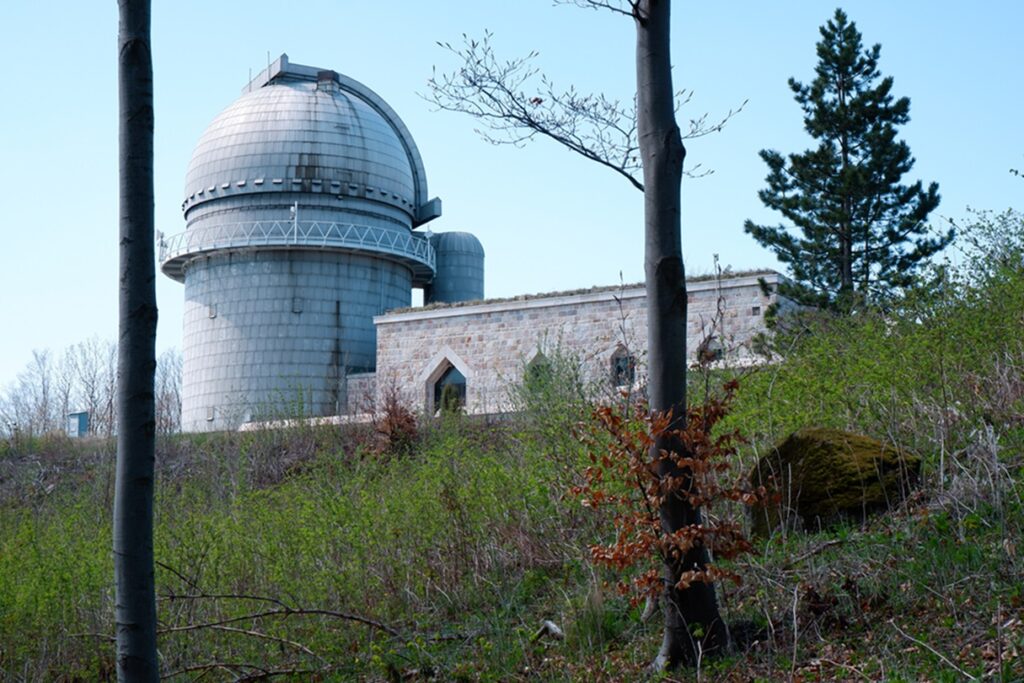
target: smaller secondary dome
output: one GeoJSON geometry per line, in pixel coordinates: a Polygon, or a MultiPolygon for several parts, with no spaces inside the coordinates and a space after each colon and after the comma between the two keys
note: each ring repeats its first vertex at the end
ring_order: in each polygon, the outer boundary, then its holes
{"type": "Polygon", "coordinates": [[[420,155],[408,130],[384,100],[360,83],[335,72],[290,63],[284,54],[248,85],[242,96],[216,117],[196,145],[186,176],[184,209],[222,197],[264,192],[318,192],[359,197],[398,206],[408,212],[416,225],[439,215],[439,201],[428,202],[425,175],[420,155]]]}
{"type": "Polygon", "coordinates": [[[476,255],[482,258],[484,255],[484,250],[482,245],[476,236],[468,232],[452,231],[448,232],[436,233],[431,236],[431,243],[437,251],[443,251],[447,253],[459,253],[476,255]]]}
{"type": "Polygon", "coordinates": [[[472,234],[465,232],[444,232],[431,235],[430,242],[434,249],[436,257],[436,269],[434,278],[424,289],[424,303],[449,303],[480,300],[484,299],[484,250],[478,239],[472,234]]]}

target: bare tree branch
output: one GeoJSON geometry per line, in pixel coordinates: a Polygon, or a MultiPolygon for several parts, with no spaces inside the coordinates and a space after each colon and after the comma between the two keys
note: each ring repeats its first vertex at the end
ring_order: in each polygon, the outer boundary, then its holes
{"type": "Polygon", "coordinates": [[[257,601],[266,602],[277,605],[283,609],[290,610],[295,609],[276,598],[269,597],[243,594],[203,594],[171,594],[160,596],[159,601],[196,600],[211,599],[209,600],[227,599],[257,601]]]}
{"type": "Polygon", "coordinates": [[[387,625],[372,619],[358,615],[331,610],[319,609],[279,608],[204,623],[162,628],[157,634],[178,633],[216,627],[244,621],[248,621],[268,617],[300,615],[307,615],[326,616],[363,624],[384,632],[398,639],[404,639],[403,635],[395,629],[387,625]]]}
{"type": "Polygon", "coordinates": [[[222,631],[236,633],[246,635],[260,639],[264,639],[280,643],[292,647],[320,660],[325,661],[324,659],[304,645],[295,641],[290,640],[258,631],[238,628],[222,625],[209,627],[212,629],[222,631]]]}
{"type": "MultiPolygon", "coordinates": [[[[491,45],[492,34],[488,32],[479,40],[464,36],[461,48],[444,42],[439,45],[460,59],[462,66],[450,73],[435,73],[428,83],[430,91],[424,98],[441,110],[465,113],[483,122],[483,127],[474,130],[485,140],[493,144],[521,146],[538,136],[547,137],[584,157],[616,172],[638,190],[643,191],[642,168],[637,135],[637,113],[635,100],[626,104],[599,94],[581,94],[574,89],[560,90],[533,64],[538,52],[532,52],[523,57],[503,61],[496,56],[491,45]]],[[[708,123],[708,113],[691,120],[684,139],[693,139],[721,130],[729,119],[744,108],[745,102],[713,123],[708,123]]],[[[565,0],[566,3],[614,10],[615,2],[600,0],[565,0]]],[[[676,111],[689,102],[692,92],[682,91],[676,97],[676,111]]],[[[691,176],[707,175],[710,171],[696,172],[699,166],[686,173],[691,176]]]]}
{"type": "Polygon", "coordinates": [[[626,106],[605,97],[579,94],[573,88],[560,92],[531,64],[537,53],[502,62],[496,57],[490,44],[491,33],[486,33],[481,41],[464,37],[463,47],[458,49],[447,43],[438,43],[464,63],[455,73],[436,75],[429,80],[430,94],[425,98],[441,110],[466,113],[484,122],[488,130],[476,129],[477,133],[490,143],[520,146],[537,135],[546,136],[585,157],[617,172],[642,192],[643,186],[635,177],[641,168],[636,145],[636,105],[626,106]]]}
{"type": "Polygon", "coordinates": [[[637,4],[628,0],[554,0],[554,5],[562,4],[571,5],[587,9],[605,10],[631,18],[636,16],[637,8],[637,4]]]}
{"type": "Polygon", "coordinates": [[[250,663],[238,662],[224,662],[217,661],[187,666],[164,675],[161,679],[166,680],[191,673],[200,673],[204,674],[214,671],[220,670],[236,674],[235,682],[265,680],[277,677],[286,677],[309,676],[329,673],[334,667],[322,669],[301,669],[295,668],[274,670],[266,669],[250,663]]]}

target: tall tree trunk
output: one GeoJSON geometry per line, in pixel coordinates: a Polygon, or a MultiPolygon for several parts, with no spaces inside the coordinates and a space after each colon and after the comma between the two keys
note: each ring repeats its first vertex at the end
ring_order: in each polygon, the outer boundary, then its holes
{"type": "MultiPolygon", "coordinates": [[[[670,0],[640,0],[634,5],[637,30],[637,84],[639,144],[644,174],[645,265],[648,323],[649,400],[652,412],[671,411],[678,425],[686,416],[686,353],[687,299],[680,233],[680,194],[685,151],[676,119],[670,55],[670,0]]],[[[683,663],[694,663],[701,654],[724,647],[728,637],[719,615],[713,584],[698,582],[683,591],[675,588],[682,571],[706,566],[709,557],[705,548],[697,547],[681,558],[668,559],[665,569],[665,624],[663,644],[654,666],[671,668],[683,663]]],[[[702,521],[700,512],[679,495],[668,496],[659,513],[665,534],[702,521]]],[[[682,452],[679,440],[662,437],[651,451],[652,459],[663,450],[682,452]]],[[[687,476],[667,460],[661,460],[659,476],[687,476]]]]}
{"type": "Polygon", "coordinates": [[[853,266],[853,244],[855,239],[852,212],[851,198],[846,194],[845,185],[848,181],[848,170],[850,165],[848,144],[845,137],[841,137],[841,169],[840,178],[844,187],[843,191],[842,206],[843,215],[840,227],[840,244],[841,250],[840,265],[841,269],[839,295],[846,298],[846,305],[851,305],[850,296],[853,292],[854,285],[853,266]]]}
{"type": "Polygon", "coordinates": [[[117,415],[118,419],[116,484],[114,508],[113,537],[118,679],[122,681],[158,681],[159,674],[156,650],[156,614],[152,533],[153,525],[154,455],[155,422],[154,407],[155,343],[157,315],[155,288],[153,167],[153,93],[150,30],[151,17],[149,0],[119,0],[120,22],[118,49],[120,141],[120,271],[117,415]]]}

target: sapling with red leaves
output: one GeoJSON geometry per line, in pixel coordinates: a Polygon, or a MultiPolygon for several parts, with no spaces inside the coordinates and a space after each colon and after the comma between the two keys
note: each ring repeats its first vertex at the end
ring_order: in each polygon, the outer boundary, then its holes
{"type": "Polygon", "coordinates": [[[682,427],[675,428],[671,412],[651,413],[641,401],[595,408],[593,421],[580,433],[590,450],[590,465],[583,471],[584,483],[570,489],[586,508],[609,511],[616,536],[611,543],[590,545],[591,560],[620,573],[618,588],[635,605],[647,598],[656,598],[666,587],[660,567],[668,561],[685,559],[695,548],[704,547],[712,561],[702,566],[684,567],[675,588],[684,590],[694,583],[727,579],[740,583],[740,575],[718,563],[753,550],[739,521],[711,517],[712,510],[729,500],[749,506],[761,503],[768,497],[765,488],[720,483],[730,468],[730,462],[743,440],[738,430],[715,430],[727,413],[739,385],[734,379],[725,384],[721,396],[708,396],[702,405],[690,408],[682,427]],[[702,521],[665,532],[659,511],[669,497],[678,497],[705,513],[702,521]],[[660,451],[656,460],[649,457],[653,444],[666,438],[681,445],[681,452],[660,451]],[[661,461],[670,461],[683,476],[659,476],[661,461]]]}

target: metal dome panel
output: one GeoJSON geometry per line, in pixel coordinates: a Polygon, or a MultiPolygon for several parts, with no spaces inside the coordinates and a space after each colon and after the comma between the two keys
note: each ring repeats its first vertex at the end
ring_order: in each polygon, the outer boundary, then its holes
{"type": "Polygon", "coordinates": [[[340,89],[335,82],[315,82],[284,77],[242,96],[212,121],[196,147],[187,173],[185,208],[221,197],[253,192],[301,191],[351,195],[399,206],[414,216],[417,208],[414,174],[406,149],[392,125],[374,108],[355,95],[340,89]]]}

